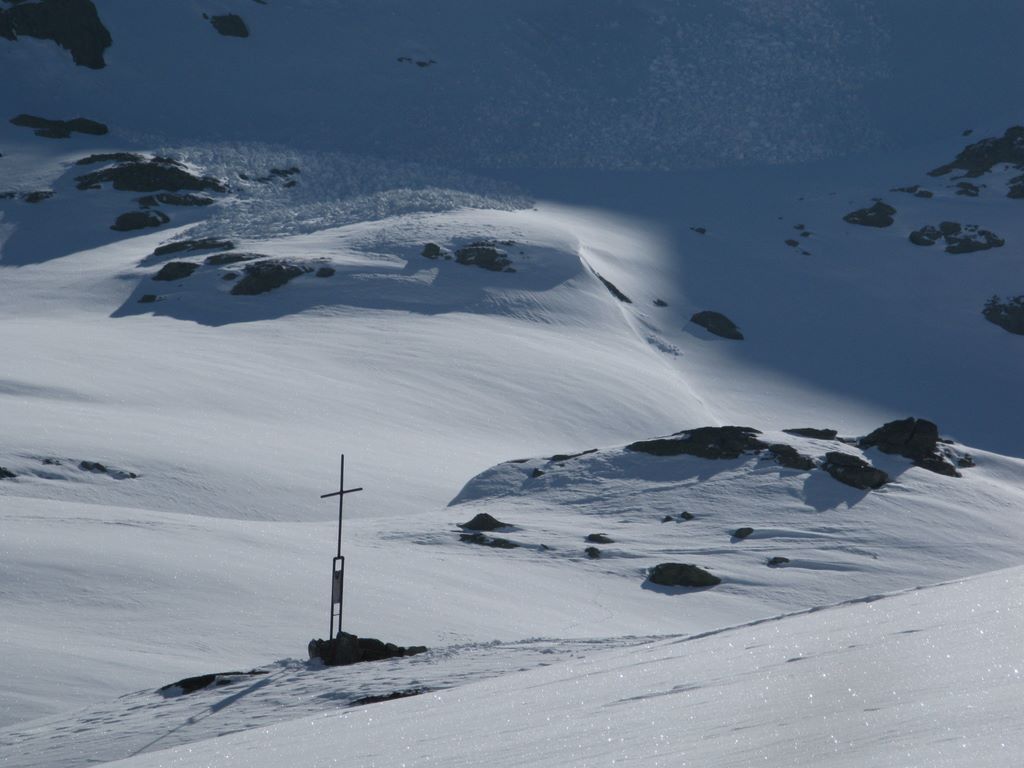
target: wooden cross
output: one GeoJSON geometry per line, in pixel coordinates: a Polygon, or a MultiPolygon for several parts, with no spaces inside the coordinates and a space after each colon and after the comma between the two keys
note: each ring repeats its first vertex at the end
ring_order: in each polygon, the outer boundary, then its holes
{"type": "Polygon", "coordinates": [[[343,514],[343,501],[346,494],[363,490],[362,488],[344,489],[344,454],[341,454],[339,491],[321,495],[322,499],[337,496],[339,500],[339,518],[337,548],[337,553],[332,563],[332,594],[330,614],[330,628],[328,639],[335,639],[335,618],[337,618],[337,632],[341,633],[343,598],[344,576],[344,567],[345,559],[341,555],[341,545],[343,514]]]}

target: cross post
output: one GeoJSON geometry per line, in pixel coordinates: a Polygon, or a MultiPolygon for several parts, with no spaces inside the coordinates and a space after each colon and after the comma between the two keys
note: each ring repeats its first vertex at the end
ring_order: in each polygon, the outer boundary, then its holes
{"type": "Polygon", "coordinates": [[[344,454],[341,455],[339,491],[321,495],[321,499],[337,496],[339,500],[339,515],[337,549],[337,553],[332,562],[332,591],[330,615],[330,629],[328,638],[333,640],[335,636],[335,618],[337,618],[337,632],[341,633],[342,618],[345,558],[341,555],[341,545],[343,514],[343,501],[346,494],[364,490],[360,487],[346,490],[344,486],[344,454]]]}

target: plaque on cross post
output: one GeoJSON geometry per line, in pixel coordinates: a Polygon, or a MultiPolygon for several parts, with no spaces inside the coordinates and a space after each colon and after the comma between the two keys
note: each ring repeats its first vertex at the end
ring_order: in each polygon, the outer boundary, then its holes
{"type": "Polygon", "coordinates": [[[344,495],[363,490],[362,488],[344,489],[344,474],[345,456],[341,454],[339,491],[321,495],[322,499],[337,496],[339,500],[337,551],[332,563],[332,582],[330,616],[330,628],[329,639],[336,637],[335,630],[335,619],[337,619],[337,634],[341,633],[343,601],[345,559],[341,554],[341,549],[344,495]]]}

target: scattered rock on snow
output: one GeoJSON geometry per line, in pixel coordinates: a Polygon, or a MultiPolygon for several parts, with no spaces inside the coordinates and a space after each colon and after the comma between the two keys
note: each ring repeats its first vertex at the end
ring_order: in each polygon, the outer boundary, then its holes
{"type": "Polygon", "coordinates": [[[772,444],[768,446],[768,450],[773,456],[778,464],[787,468],[801,470],[810,470],[814,468],[815,464],[811,458],[798,452],[794,447],[786,444],[772,444]]]}
{"type": "Polygon", "coordinates": [[[1008,298],[1004,300],[998,296],[994,295],[987,301],[983,310],[983,316],[989,321],[1009,332],[1020,335],[1024,335],[1024,295],[1008,298]]]}
{"type": "Polygon", "coordinates": [[[111,35],[100,19],[92,0],[40,0],[32,3],[18,3],[9,8],[0,9],[0,37],[13,41],[25,36],[52,41],[70,53],[75,64],[97,70],[105,66],[104,52],[112,43],[111,35]]]}
{"type": "Polygon", "coordinates": [[[311,271],[309,267],[298,265],[283,261],[263,261],[246,265],[244,269],[244,276],[231,290],[232,295],[256,295],[271,291],[284,285],[293,279],[307,272],[311,271]]]}
{"type": "Polygon", "coordinates": [[[734,531],[732,535],[734,538],[742,540],[750,536],[755,530],[751,527],[740,527],[734,531]]]}
{"type": "Polygon", "coordinates": [[[226,14],[222,15],[216,15],[209,17],[210,22],[218,33],[225,36],[244,38],[249,37],[249,31],[247,26],[242,18],[236,14],[226,14]]]}
{"type": "Polygon", "coordinates": [[[227,192],[227,186],[221,180],[208,176],[197,176],[188,171],[182,163],[167,157],[153,157],[146,160],[121,162],[111,166],[76,177],[77,188],[81,190],[99,189],[103,183],[111,183],[115,190],[150,193],[162,191],[177,192],[184,190],[197,191],[227,192]]]}
{"type": "Polygon", "coordinates": [[[764,449],[768,446],[756,438],[760,432],[754,428],[733,426],[703,427],[692,430],[676,433],[670,437],[636,442],[626,446],[626,450],[661,456],[691,455],[707,459],[737,459],[741,454],[764,449]]]}
{"type": "Polygon", "coordinates": [[[209,237],[198,239],[189,239],[171,242],[157,247],[153,252],[152,256],[161,256],[188,251],[213,250],[233,250],[236,246],[231,240],[209,237]]]}
{"type": "Polygon", "coordinates": [[[0,466],[0,480],[5,479],[10,479],[16,477],[16,473],[13,472],[6,467],[0,466]]]}
{"type": "Polygon", "coordinates": [[[88,119],[80,117],[69,120],[49,119],[26,114],[21,114],[9,120],[15,126],[32,128],[36,136],[55,139],[69,138],[75,132],[90,135],[105,135],[108,131],[108,127],[101,123],[88,119]]]}
{"type": "Polygon", "coordinates": [[[189,277],[199,268],[199,264],[188,262],[173,261],[164,264],[158,272],[153,276],[153,280],[158,281],[175,281],[184,279],[189,277]]]}
{"type": "Polygon", "coordinates": [[[270,258],[263,254],[244,252],[224,252],[211,255],[204,259],[204,264],[214,266],[223,266],[244,261],[249,261],[257,259],[263,259],[270,258]]]}
{"type": "Polygon", "coordinates": [[[879,228],[891,226],[894,222],[895,208],[879,200],[868,208],[862,208],[847,214],[842,219],[848,223],[879,228]]]}
{"type": "Polygon", "coordinates": [[[723,338],[734,340],[743,340],[744,336],[734,322],[720,312],[708,310],[696,312],[691,318],[692,322],[704,328],[713,334],[723,338]]]}
{"type": "Polygon", "coordinates": [[[599,559],[601,556],[601,551],[599,548],[591,546],[584,549],[586,555],[591,559],[599,559]]]}
{"type": "Polygon", "coordinates": [[[1024,126],[1012,126],[999,138],[987,138],[966,147],[958,154],[954,160],[929,172],[929,176],[942,176],[953,170],[962,170],[967,178],[974,178],[980,176],[1000,164],[1024,165],[1024,126]]]}
{"type": "Polygon", "coordinates": [[[170,221],[169,217],[161,211],[151,210],[145,210],[143,211],[134,211],[125,213],[118,216],[115,223],[109,228],[116,231],[133,231],[146,228],[150,228],[162,226],[170,221]]]}
{"type": "Polygon", "coordinates": [[[480,531],[488,532],[511,527],[510,525],[499,520],[487,513],[479,513],[468,522],[459,524],[459,527],[465,530],[480,531]]]}
{"type": "Polygon", "coordinates": [[[317,269],[315,273],[315,277],[322,278],[327,278],[333,276],[337,271],[332,267],[328,267],[324,266],[317,269]]]}
{"type": "Polygon", "coordinates": [[[265,671],[259,670],[251,670],[247,672],[237,671],[233,672],[217,673],[202,675],[186,678],[161,687],[157,691],[167,697],[190,694],[211,686],[219,687],[231,684],[245,678],[269,674],[265,671]]]}
{"type": "Polygon", "coordinates": [[[460,264],[476,266],[489,271],[497,271],[512,272],[516,271],[510,266],[511,261],[505,252],[489,244],[479,243],[474,243],[459,249],[455,252],[455,261],[460,264]]]}
{"type": "Polygon", "coordinates": [[[782,556],[774,556],[769,559],[767,563],[768,567],[776,567],[790,563],[790,559],[782,556]]]}
{"type": "Polygon", "coordinates": [[[613,540],[603,533],[591,533],[586,538],[586,542],[597,544],[609,544],[613,543],[613,540]]]}
{"type": "Polygon", "coordinates": [[[152,207],[162,204],[166,205],[179,206],[199,207],[206,206],[213,204],[214,200],[210,197],[188,193],[159,193],[157,194],[144,196],[136,199],[140,206],[145,208],[152,207]]]}
{"type": "Polygon", "coordinates": [[[27,193],[22,197],[23,201],[29,203],[38,203],[53,197],[55,193],[51,190],[43,190],[27,193]]]}
{"type": "Polygon", "coordinates": [[[93,154],[83,157],[76,161],[75,165],[85,165],[101,163],[120,162],[142,162],[145,160],[144,156],[136,153],[128,152],[115,152],[111,153],[99,153],[93,154]]]}
{"type": "Polygon", "coordinates": [[[494,548],[507,549],[518,548],[520,545],[507,539],[497,537],[493,538],[485,536],[482,532],[475,532],[471,534],[462,534],[458,537],[461,542],[475,544],[494,548]]]}
{"type": "Polygon", "coordinates": [[[922,188],[918,185],[913,185],[913,186],[893,188],[891,191],[908,193],[920,198],[932,198],[934,194],[930,191],[922,188]]]}
{"type": "Polygon", "coordinates": [[[859,457],[840,452],[828,452],[822,468],[835,479],[847,485],[862,490],[870,490],[877,489],[889,481],[889,476],[883,471],[874,467],[859,457]]]}
{"type": "Polygon", "coordinates": [[[652,583],[664,586],[702,587],[711,587],[721,583],[721,579],[693,564],[670,563],[657,564],[648,574],[648,580],[652,583]]]}
{"type": "Polygon", "coordinates": [[[939,434],[937,425],[930,420],[910,418],[888,422],[860,440],[860,447],[865,448],[876,447],[884,453],[900,455],[911,460],[918,466],[939,474],[960,477],[955,467],[938,451],[939,434]]]}

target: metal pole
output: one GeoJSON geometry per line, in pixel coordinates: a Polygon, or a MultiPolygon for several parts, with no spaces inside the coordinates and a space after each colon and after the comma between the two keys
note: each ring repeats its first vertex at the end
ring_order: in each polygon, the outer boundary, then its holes
{"type": "Polygon", "coordinates": [[[342,454],[340,461],[340,476],[339,489],[342,493],[339,493],[339,520],[338,533],[337,556],[341,556],[342,519],[343,513],[344,485],[344,454],[342,454]]]}

